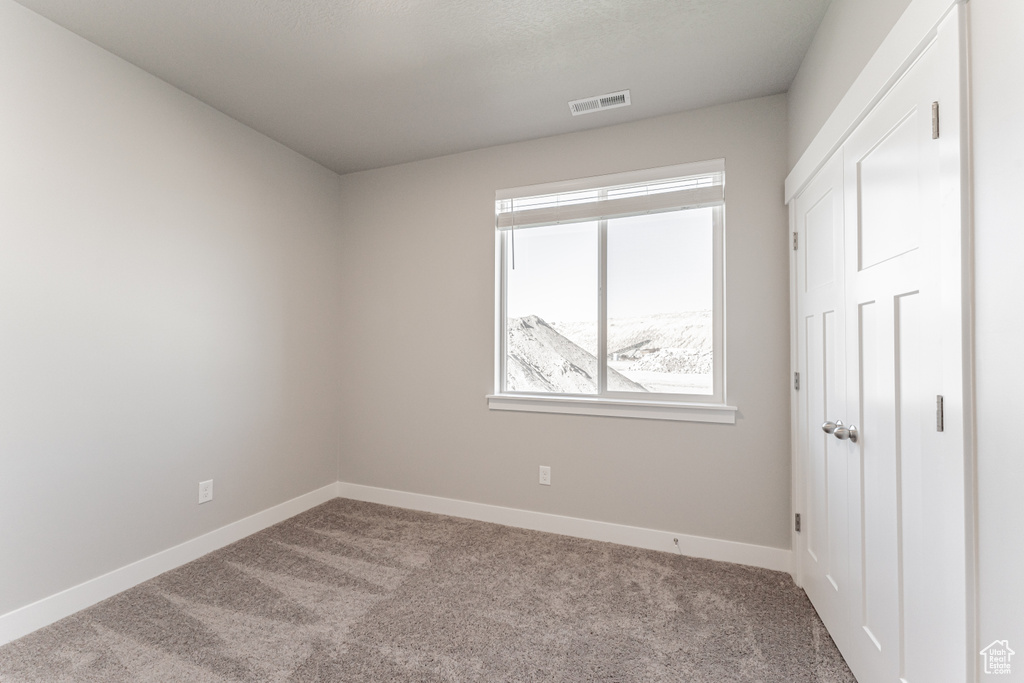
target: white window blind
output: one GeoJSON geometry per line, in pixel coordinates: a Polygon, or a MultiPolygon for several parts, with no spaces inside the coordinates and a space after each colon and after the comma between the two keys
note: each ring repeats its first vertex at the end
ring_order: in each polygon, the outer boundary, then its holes
{"type": "Polygon", "coordinates": [[[496,194],[496,226],[498,230],[520,229],[626,217],[692,208],[719,206],[724,203],[724,160],[710,161],[638,172],[595,177],[567,183],[557,183],[503,191],[496,194]]]}

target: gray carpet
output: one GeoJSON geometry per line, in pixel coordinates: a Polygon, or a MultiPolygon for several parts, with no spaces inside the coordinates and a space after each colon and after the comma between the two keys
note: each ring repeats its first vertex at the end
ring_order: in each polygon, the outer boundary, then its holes
{"type": "Polygon", "coordinates": [[[1,648],[0,681],[105,681],[420,681],[632,681],[850,683],[854,680],[807,599],[786,574],[346,500],[336,499],[127,591],[1,648]]]}

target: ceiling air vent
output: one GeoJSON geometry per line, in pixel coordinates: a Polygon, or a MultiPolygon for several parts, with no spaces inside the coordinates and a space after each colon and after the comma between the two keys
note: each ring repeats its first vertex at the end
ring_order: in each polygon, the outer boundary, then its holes
{"type": "Polygon", "coordinates": [[[571,101],[568,103],[573,116],[614,108],[631,105],[629,89],[617,92],[571,101]]]}

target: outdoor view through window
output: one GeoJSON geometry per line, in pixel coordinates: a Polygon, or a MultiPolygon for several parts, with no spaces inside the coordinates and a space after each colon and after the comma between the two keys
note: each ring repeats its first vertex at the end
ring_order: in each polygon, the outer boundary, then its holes
{"type": "Polygon", "coordinates": [[[605,347],[606,392],[711,395],[714,391],[714,257],[716,206],[517,230],[507,238],[505,253],[505,392],[597,394],[601,337],[605,347]],[[600,293],[603,286],[606,294],[606,325],[601,330],[600,293]],[[604,276],[601,267],[601,240],[606,246],[604,276]]]}

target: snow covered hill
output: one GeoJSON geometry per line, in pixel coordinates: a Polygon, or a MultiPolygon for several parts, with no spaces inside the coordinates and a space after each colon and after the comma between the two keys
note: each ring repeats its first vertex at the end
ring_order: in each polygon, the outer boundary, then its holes
{"type": "MultiPolygon", "coordinates": [[[[597,359],[594,353],[583,348],[560,333],[538,316],[533,315],[508,320],[508,353],[506,361],[506,390],[530,392],[591,394],[597,392],[597,359]]],[[[608,372],[608,384],[611,391],[647,391],[644,387],[610,368],[608,372]]],[[[596,343],[590,347],[596,349],[596,343]]]]}
{"type": "MultiPolygon", "coordinates": [[[[608,344],[610,357],[637,358],[662,349],[687,349],[697,355],[708,354],[707,370],[694,366],[693,372],[710,371],[710,354],[712,350],[712,311],[694,311],[692,312],[663,314],[633,318],[610,319],[608,344]]],[[[587,348],[596,348],[596,327],[591,323],[565,322],[551,322],[551,326],[578,345],[587,348]]]]}
{"type": "MultiPolygon", "coordinates": [[[[647,391],[671,393],[710,393],[712,372],[712,311],[689,312],[610,320],[609,329],[609,391],[647,391]]],[[[594,393],[596,389],[596,327],[594,323],[548,323],[536,315],[509,320],[509,356],[507,360],[507,390],[570,393],[594,393]]]]}

